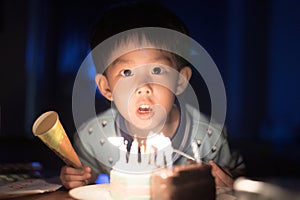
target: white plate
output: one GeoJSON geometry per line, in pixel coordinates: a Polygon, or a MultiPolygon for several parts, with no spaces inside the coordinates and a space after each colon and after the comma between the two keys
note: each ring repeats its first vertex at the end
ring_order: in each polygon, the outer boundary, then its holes
{"type": "MultiPolygon", "coordinates": [[[[78,200],[113,200],[113,199],[110,194],[110,185],[108,184],[98,184],[94,185],[91,185],[75,188],[69,191],[69,195],[74,198],[78,200]]],[[[237,198],[232,194],[232,189],[217,187],[217,196],[216,200],[237,200],[237,198]]]]}
{"type": "Polygon", "coordinates": [[[105,200],[112,200],[109,189],[109,184],[98,184],[94,185],[90,185],[76,188],[72,189],[69,191],[69,195],[74,198],[80,200],[100,200],[98,199],[105,200]]]}

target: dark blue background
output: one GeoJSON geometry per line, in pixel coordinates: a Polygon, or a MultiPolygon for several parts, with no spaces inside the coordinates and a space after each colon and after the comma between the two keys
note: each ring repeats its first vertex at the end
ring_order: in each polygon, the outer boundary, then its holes
{"type": "MultiPolygon", "coordinates": [[[[273,0],[175,1],[167,0],[162,2],[177,13],[184,21],[190,30],[191,36],[205,48],[218,66],[223,78],[227,94],[227,103],[228,108],[226,121],[232,146],[239,149],[243,154],[251,176],[285,176],[300,177],[299,166],[300,151],[298,147],[300,143],[300,103],[299,81],[300,67],[298,61],[300,57],[300,11],[300,2],[296,0],[273,0]]],[[[1,149],[6,149],[15,145],[27,149],[28,153],[21,156],[16,153],[16,157],[1,156],[2,161],[8,161],[30,160],[31,151],[29,147],[33,141],[36,149],[45,147],[32,136],[31,129],[32,124],[36,117],[46,110],[56,110],[60,115],[61,120],[71,138],[75,130],[72,117],[71,102],[73,82],[81,63],[89,51],[87,42],[91,26],[102,9],[111,3],[120,1],[95,1],[17,0],[5,0],[0,2],[0,44],[1,100],[1,149]]],[[[44,158],[43,149],[40,153],[34,152],[35,158],[55,167],[60,161],[49,151],[49,159],[44,158]]],[[[86,74],[92,84],[94,70],[86,74]]]]}

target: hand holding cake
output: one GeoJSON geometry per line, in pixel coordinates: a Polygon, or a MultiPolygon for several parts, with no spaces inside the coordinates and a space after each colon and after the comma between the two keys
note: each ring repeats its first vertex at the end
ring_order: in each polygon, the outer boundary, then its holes
{"type": "Polygon", "coordinates": [[[188,164],[190,165],[175,166],[173,170],[167,170],[157,173],[152,176],[151,187],[151,194],[152,200],[162,200],[199,199],[214,200],[216,196],[216,191],[215,182],[213,177],[211,173],[211,166],[204,164],[188,164]]]}

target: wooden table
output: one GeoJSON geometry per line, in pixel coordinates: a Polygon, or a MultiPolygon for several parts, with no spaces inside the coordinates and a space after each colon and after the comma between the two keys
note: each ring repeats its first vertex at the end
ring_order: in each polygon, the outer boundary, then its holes
{"type": "Polygon", "coordinates": [[[15,198],[9,199],[12,200],[76,200],[69,195],[67,190],[58,190],[58,191],[46,193],[41,194],[37,194],[31,195],[15,198]]]}

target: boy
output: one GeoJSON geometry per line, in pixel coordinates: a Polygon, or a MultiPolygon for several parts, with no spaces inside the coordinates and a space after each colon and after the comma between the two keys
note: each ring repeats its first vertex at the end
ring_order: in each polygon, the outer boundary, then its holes
{"type": "MultiPolygon", "coordinates": [[[[99,72],[95,78],[98,88],[103,96],[112,103],[113,108],[99,114],[96,119],[92,119],[80,128],[74,139],[74,146],[82,162],[88,165],[81,169],[76,169],[66,165],[62,168],[60,177],[64,186],[69,189],[93,183],[100,173],[108,173],[116,160],[116,150],[107,142],[106,138],[116,136],[123,136],[129,143],[128,148],[134,136],[141,142],[151,132],[162,133],[171,139],[173,147],[191,155],[191,141],[197,141],[198,145],[207,152],[201,156],[202,160],[210,164],[215,181],[217,186],[232,186],[234,171],[243,167],[240,158],[234,159],[230,152],[226,137],[226,132],[218,127],[218,125],[208,127],[208,121],[197,109],[183,103],[177,98],[188,88],[188,82],[192,75],[192,71],[187,61],[172,51],[180,46],[186,52],[189,44],[177,44],[176,35],[168,34],[164,40],[172,38],[171,42],[167,42],[152,35],[142,29],[141,32],[129,32],[119,37],[104,51],[93,50],[92,55],[99,72]],[[217,131],[221,134],[211,134],[217,131]],[[105,69],[101,70],[102,65],[105,69]]],[[[103,17],[97,25],[91,44],[93,49],[97,49],[97,45],[116,34],[133,29],[147,27],[162,27],[188,35],[187,29],[177,16],[165,8],[159,5],[146,3],[144,4],[135,4],[115,9],[103,17]]],[[[183,156],[176,154],[173,159],[175,165],[183,164],[187,161],[183,156]]]]}

